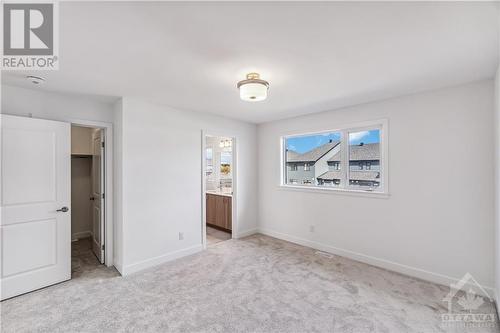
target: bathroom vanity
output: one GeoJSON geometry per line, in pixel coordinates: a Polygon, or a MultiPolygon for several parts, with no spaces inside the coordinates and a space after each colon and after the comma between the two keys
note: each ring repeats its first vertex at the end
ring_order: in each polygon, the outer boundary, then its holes
{"type": "Polygon", "coordinates": [[[212,191],[206,191],[206,224],[215,228],[230,231],[232,230],[232,196],[231,192],[218,190],[212,191]]]}

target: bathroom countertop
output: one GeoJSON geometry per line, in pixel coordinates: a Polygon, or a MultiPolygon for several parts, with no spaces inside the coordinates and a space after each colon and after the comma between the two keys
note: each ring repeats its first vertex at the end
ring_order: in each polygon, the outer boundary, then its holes
{"type": "Polygon", "coordinates": [[[232,197],[232,190],[230,191],[223,191],[216,189],[218,190],[207,190],[206,193],[209,194],[224,196],[228,197],[232,197]]]}

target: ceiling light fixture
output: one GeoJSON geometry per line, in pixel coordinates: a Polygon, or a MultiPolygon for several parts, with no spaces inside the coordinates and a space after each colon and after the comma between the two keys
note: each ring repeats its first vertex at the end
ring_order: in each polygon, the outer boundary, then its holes
{"type": "Polygon", "coordinates": [[[32,83],[36,85],[37,85],[41,84],[45,82],[45,79],[41,77],[29,75],[25,77],[27,78],[26,79],[32,83]]]}
{"type": "Polygon", "coordinates": [[[257,73],[250,73],[246,75],[247,79],[238,82],[237,87],[240,92],[240,98],[245,101],[249,101],[252,102],[265,100],[267,97],[269,86],[268,82],[260,79],[260,75],[257,73]]]}
{"type": "Polygon", "coordinates": [[[232,146],[232,141],[227,139],[225,139],[220,141],[219,146],[221,148],[227,148],[232,146]]]}

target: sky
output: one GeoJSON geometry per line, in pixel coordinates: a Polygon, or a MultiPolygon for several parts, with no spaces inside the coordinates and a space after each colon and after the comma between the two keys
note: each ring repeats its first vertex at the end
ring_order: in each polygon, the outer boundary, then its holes
{"type": "MultiPolygon", "coordinates": [[[[325,133],[317,135],[313,135],[296,137],[291,137],[286,139],[286,146],[288,150],[292,150],[300,153],[304,153],[324,144],[329,142],[329,140],[340,140],[340,133],[335,132],[333,133],[325,133]]],[[[372,130],[370,131],[351,132],[349,135],[349,143],[352,145],[357,145],[361,143],[376,143],[380,142],[380,135],[379,130],[372,130]]]]}

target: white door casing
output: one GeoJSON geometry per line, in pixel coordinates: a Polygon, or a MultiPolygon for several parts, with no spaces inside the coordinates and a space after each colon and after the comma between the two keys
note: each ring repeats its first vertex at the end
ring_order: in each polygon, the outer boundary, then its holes
{"type": "Polygon", "coordinates": [[[92,169],[92,196],[93,200],[92,209],[92,250],[102,264],[105,258],[104,253],[104,206],[103,202],[104,186],[103,172],[104,168],[104,136],[101,129],[93,131],[92,169]]]}
{"type": "Polygon", "coordinates": [[[1,173],[2,177],[1,192],[0,250],[1,264],[1,300],[71,279],[71,219],[70,202],[71,198],[70,159],[70,123],[4,115],[0,115],[1,127],[1,173]]]}

